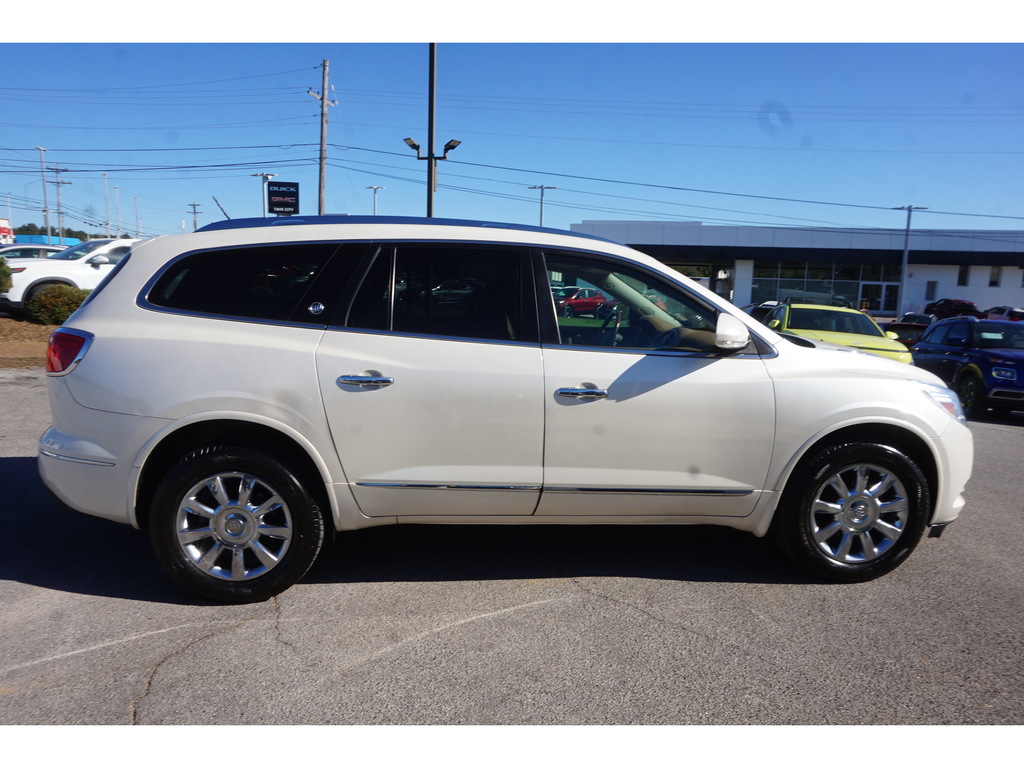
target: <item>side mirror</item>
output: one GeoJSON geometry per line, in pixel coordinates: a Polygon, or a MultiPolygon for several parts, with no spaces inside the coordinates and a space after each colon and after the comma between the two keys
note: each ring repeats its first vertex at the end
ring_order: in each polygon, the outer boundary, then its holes
{"type": "Polygon", "coordinates": [[[107,256],[103,255],[98,255],[89,259],[88,263],[95,268],[97,268],[102,265],[109,264],[110,262],[107,256]]]}
{"type": "Polygon", "coordinates": [[[751,339],[747,326],[737,318],[723,312],[718,316],[715,340],[716,347],[725,351],[736,351],[744,348],[750,343],[751,339]]]}
{"type": "Polygon", "coordinates": [[[886,337],[892,340],[898,340],[898,334],[892,331],[887,331],[886,333],[886,337]]]}
{"type": "Polygon", "coordinates": [[[777,318],[769,321],[768,327],[773,330],[777,330],[781,326],[781,322],[777,318]]]}

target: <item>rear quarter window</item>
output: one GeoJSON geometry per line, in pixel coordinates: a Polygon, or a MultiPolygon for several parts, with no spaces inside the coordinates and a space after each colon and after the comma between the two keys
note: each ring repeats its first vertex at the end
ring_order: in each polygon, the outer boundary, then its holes
{"type": "Polygon", "coordinates": [[[147,295],[148,302],[158,307],[181,311],[258,320],[286,321],[305,310],[304,300],[313,285],[333,261],[341,261],[340,280],[331,280],[336,284],[323,287],[323,296],[317,298],[326,307],[339,296],[359,260],[363,248],[335,243],[295,243],[244,247],[190,254],[173,262],[155,282],[147,295]]]}

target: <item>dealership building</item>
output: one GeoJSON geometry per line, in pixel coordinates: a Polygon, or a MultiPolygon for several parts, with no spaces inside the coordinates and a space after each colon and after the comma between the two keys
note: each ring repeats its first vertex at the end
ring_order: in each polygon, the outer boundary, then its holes
{"type": "Polygon", "coordinates": [[[571,225],[571,230],[624,243],[690,275],[706,275],[711,289],[740,306],[774,300],[830,300],[889,316],[920,309],[933,300],[949,298],[972,300],[982,309],[1002,305],[1024,307],[1024,231],[976,230],[912,230],[909,234],[903,229],[807,228],[705,225],[700,222],[593,220],[571,225]],[[905,258],[907,266],[905,300],[899,298],[905,258]]]}

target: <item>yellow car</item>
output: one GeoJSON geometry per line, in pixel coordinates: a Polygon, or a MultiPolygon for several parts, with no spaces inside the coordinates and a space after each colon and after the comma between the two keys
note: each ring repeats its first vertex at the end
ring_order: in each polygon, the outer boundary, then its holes
{"type": "Polygon", "coordinates": [[[912,364],[912,356],[908,348],[896,340],[896,333],[885,333],[869,316],[860,311],[850,308],[804,304],[780,304],[765,318],[765,325],[779,333],[789,334],[851,347],[859,350],[906,363],[912,364]]]}

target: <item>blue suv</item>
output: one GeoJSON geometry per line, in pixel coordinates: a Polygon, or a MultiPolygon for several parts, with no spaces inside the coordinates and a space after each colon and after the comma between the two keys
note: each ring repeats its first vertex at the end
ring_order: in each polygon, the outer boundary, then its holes
{"type": "Polygon", "coordinates": [[[978,319],[973,317],[957,317],[941,321],[931,326],[911,349],[915,365],[936,374],[957,391],[967,417],[981,418],[989,408],[1000,410],[1024,410],[1024,323],[978,319]]]}

